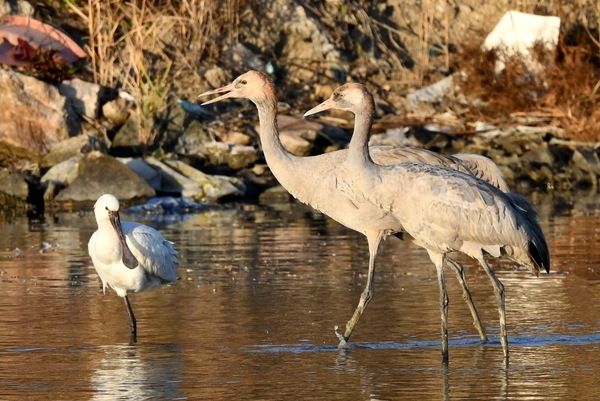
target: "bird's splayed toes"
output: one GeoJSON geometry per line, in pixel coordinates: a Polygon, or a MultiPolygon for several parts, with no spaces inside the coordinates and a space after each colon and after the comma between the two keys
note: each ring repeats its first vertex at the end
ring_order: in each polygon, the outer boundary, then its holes
{"type": "Polygon", "coordinates": [[[335,324],[334,328],[334,332],[336,336],[339,340],[338,348],[346,348],[347,346],[347,342],[344,336],[340,333],[338,331],[339,326],[335,324]]]}

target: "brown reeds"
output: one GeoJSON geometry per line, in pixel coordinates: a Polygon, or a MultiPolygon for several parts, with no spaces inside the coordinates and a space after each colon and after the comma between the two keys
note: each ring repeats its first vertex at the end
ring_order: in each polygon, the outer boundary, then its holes
{"type": "Polygon", "coordinates": [[[227,0],[228,7],[222,7],[221,0],[174,0],[158,1],[142,0],[127,2],[116,0],[88,0],[87,5],[78,6],[74,3],[67,3],[85,22],[89,33],[88,53],[95,83],[110,87],[120,87],[129,93],[136,100],[141,140],[147,144],[152,143],[156,135],[153,122],[154,117],[168,106],[167,99],[176,79],[189,80],[189,85],[198,87],[199,80],[198,71],[201,60],[217,59],[220,51],[219,40],[236,31],[238,0],[227,0]],[[229,27],[225,30],[221,29],[223,22],[229,27]]]}

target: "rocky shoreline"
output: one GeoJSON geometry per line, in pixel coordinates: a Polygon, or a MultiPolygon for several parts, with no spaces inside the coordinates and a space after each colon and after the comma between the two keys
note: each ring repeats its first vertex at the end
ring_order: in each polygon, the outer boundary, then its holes
{"type": "MultiPolygon", "coordinates": [[[[63,97],[57,88],[12,71],[0,70],[0,78],[23,84],[15,86],[19,91],[56,94],[43,99],[48,109],[64,114],[64,134],[59,138],[54,137],[59,129],[44,129],[59,118],[38,115],[35,120],[39,127],[37,140],[21,141],[18,148],[14,144],[20,137],[10,138],[5,134],[0,140],[5,165],[12,156],[14,168],[0,168],[0,191],[3,208],[54,210],[75,209],[88,206],[102,193],[113,193],[125,202],[141,203],[157,195],[184,197],[199,203],[225,203],[230,201],[252,203],[289,202],[289,196],[269,196],[269,191],[278,192],[278,184],[270,173],[262,155],[257,135],[258,123],[252,107],[240,102],[203,109],[203,114],[195,115],[180,104],[172,105],[171,131],[177,133],[171,152],[146,149],[125,122],[111,139],[96,125],[80,121],[81,133],[68,137],[68,109],[76,104],[85,109],[92,107],[84,103],[100,91],[93,84],[77,82],[79,96],[63,97]]],[[[421,147],[447,154],[464,152],[482,154],[494,160],[501,168],[509,185],[517,192],[548,191],[597,190],[600,171],[599,145],[595,143],[579,143],[562,139],[562,131],[554,127],[520,126],[503,130],[489,128],[481,133],[456,135],[443,132],[443,127],[425,126],[396,126],[388,119],[382,128],[381,119],[376,122],[370,144],[421,147]]],[[[294,154],[305,156],[340,149],[346,146],[351,135],[352,115],[342,113],[311,120],[292,115],[293,111],[284,106],[279,115],[279,124],[283,143],[294,154]]],[[[103,107],[116,100],[110,100],[99,107],[103,107]]]]}
{"type": "MultiPolygon", "coordinates": [[[[76,78],[51,82],[11,67],[0,69],[0,88],[4,100],[0,115],[0,210],[33,211],[41,214],[49,210],[75,210],[86,207],[103,193],[112,193],[126,203],[142,203],[155,196],[183,197],[201,204],[290,202],[290,196],[280,188],[265,163],[257,133],[259,129],[255,107],[241,100],[201,108],[194,96],[206,89],[224,84],[251,67],[270,72],[280,89],[278,122],[283,145],[298,156],[309,156],[344,148],[349,143],[353,122],[352,115],[334,112],[314,119],[301,118],[302,113],[328,97],[338,82],[349,80],[369,81],[376,99],[378,118],[374,125],[371,144],[420,147],[447,154],[464,152],[482,154],[498,164],[512,189],[520,193],[559,191],[597,191],[600,172],[599,143],[567,140],[564,130],[543,119],[525,118],[502,127],[460,122],[459,113],[440,112],[445,108],[423,103],[414,92],[407,96],[390,83],[406,70],[395,72],[385,60],[394,54],[390,50],[362,58],[353,53],[353,64],[344,63],[344,49],[335,47],[327,32],[320,30],[329,14],[303,7],[287,0],[272,1],[276,5],[294,12],[277,14],[276,19],[286,15],[285,34],[288,41],[279,51],[299,60],[325,60],[319,82],[317,70],[289,62],[287,67],[265,62],[266,44],[277,36],[272,29],[256,31],[266,37],[256,38],[255,49],[264,49],[260,54],[240,43],[223,44],[223,65],[204,66],[200,74],[202,81],[170,92],[160,103],[160,109],[147,120],[140,119],[140,104],[124,89],[107,87],[76,78]]],[[[375,14],[402,10],[401,3],[392,1],[389,6],[371,10],[375,14]]],[[[465,23],[473,18],[463,13],[474,4],[455,16],[465,23]]],[[[415,8],[406,21],[416,22],[419,16],[415,8]]],[[[345,16],[362,15],[357,9],[345,16]]],[[[341,11],[332,3],[325,2],[333,10],[341,11]]],[[[361,40],[367,43],[369,38],[362,33],[361,40]]],[[[246,29],[257,29],[251,22],[246,29]]],[[[449,75],[443,82],[452,82],[449,75]]]]}
{"type": "MultiPolygon", "coordinates": [[[[13,166],[0,169],[0,191],[5,208],[21,205],[25,209],[43,204],[45,209],[76,207],[79,202],[91,202],[104,192],[115,193],[120,199],[140,202],[158,195],[182,196],[203,204],[234,201],[256,203],[264,191],[277,185],[262,157],[257,132],[259,128],[253,108],[238,102],[203,109],[196,103],[175,103],[167,113],[170,117],[168,133],[172,143],[155,150],[144,146],[132,121],[134,115],[127,112],[127,100],[118,96],[104,102],[100,97],[101,87],[78,80],[62,82],[58,87],[11,70],[0,70],[0,84],[10,102],[12,115],[30,115],[29,126],[30,137],[24,136],[19,121],[6,128],[0,140],[2,164],[13,166]],[[125,118],[104,112],[100,124],[87,122],[99,112],[113,108],[125,113],[125,118]],[[117,119],[124,121],[111,138],[105,126],[118,123],[117,119]]],[[[407,126],[383,118],[376,121],[370,144],[421,147],[447,154],[464,152],[481,154],[494,160],[501,168],[509,185],[516,191],[549,190],[566,191],[582,189],[597,190],[600,171],[599,145],[595,143],[580,143],[563,139],[563,131],[555,127],[519,126],[504,130],[489,128],[474,134],[451,134],[444,132],[443,126],[423,125],[407,126]]],[[[344,148],[349,141],[353,122],[351,115],[340,113],[309,120],[300,117],[289,107],[283,105],[278,118],[283,143],[293,154],[306,156],[344,148]]]]}

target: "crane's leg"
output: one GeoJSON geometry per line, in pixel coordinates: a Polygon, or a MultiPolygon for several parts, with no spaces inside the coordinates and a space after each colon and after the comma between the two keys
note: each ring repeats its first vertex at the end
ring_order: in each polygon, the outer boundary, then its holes
{"type": "Polygon", "coordinates": [[[440,293],[440,299],[441,325],[442,347],[442,358],[444,363],[447,363],[449,359],[448,350],[448,307],[449,301],[443,268],[444,255],[442,254],[433,253],[429,252],[429,255],[436,268],[440,293]]]}
{"type": "Polygon", "coordinates": [[[343,335],[337,332],[337,325],[334,329],[336,335],[340,341],[337,348],[345,348],[350,337],[364,310],[372,298],[374,294],[373,275],[374,277],[374,264],[379,244],[385,232],[379,232],[377,236],[372,239],[368,236],[367,237],[369,244],[369,267],[366,286],[362,293],[358,304],[351,319],[347,322],[345,331],[343,335]]]}
{"type": "Polygon", "coordinates": [[[505,293],[504,286],[496,276],[482,256],[479,256],[478,260],[490,278],[493,286],[497,301],[500,319],[500,338],[502,346],[505,359],[508,359],[509,355],[508,350],[508,345],[506,327],[505,298],[505,293]]]}
{"type": "Polygon", "coordinates": [[[131,332],[130,341],[133,343],[137,341],[137,328],[136,319],[127,296],[126,297],[125,295],[124,300],[127,310],[129,316],[131,332]]]}
{"type": "Polygon", "coordinates": [[[446,260],[454,271],[461,286],[462,286],[463,296],[463,300],[465,301],[471,312],[473,320],[473,324],[479,334],[482,343],[486,343],[488,339],[479,317],[478,313],[474,304],[467,284],[463,266],[461,264],[446,256],[446,260]]]}

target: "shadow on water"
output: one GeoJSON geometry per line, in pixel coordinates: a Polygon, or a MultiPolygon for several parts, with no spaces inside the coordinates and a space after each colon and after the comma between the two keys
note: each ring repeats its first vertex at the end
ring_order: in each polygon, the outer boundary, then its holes
{"type": "Polygon", "coordinates": [[[450,306],[450,362],[445,366],[441,361],[437,277],[426,253],[407,242],[392,238],[384,242],[378,255],[374,297],[357,327],[348,350],[338,350],[333,327],[347,322],[365,285],[368,257],[365,238],[300,205],[273,211],[262,209],[208,211],[175,219],[125,214],[121,218],[140,221],[159,229],[180,251],[179,281],[159,289],[129,296],[138,320],[138,343],[128,346],[129,324],[122,300],[110,289],[105,296],[87,253],[87,242],[96,227],[91,213],[59,214],[34,227],[24,218],[15,217],[2,226],[0,250],[0,400],[43,399],[79,400],[150,399],[268,400],[272,399],[381,400],[535,400],[595,399],[600,389],[595,379],[600,373],[600,313],[596,310],[600,300],[600,229],[596,222],[600,213],[600,201],[595,197],[535,199],[552,254],[552,273],[537,278],[507,261],[493,261],[493,266],[506,288],[508,335],[511,357],[505,365],[498,337],[498,313],[489,279],[476,263],[463,257],[470,289],[491,341],[481,345],[457,283],[448,275],[450,306]]]}

